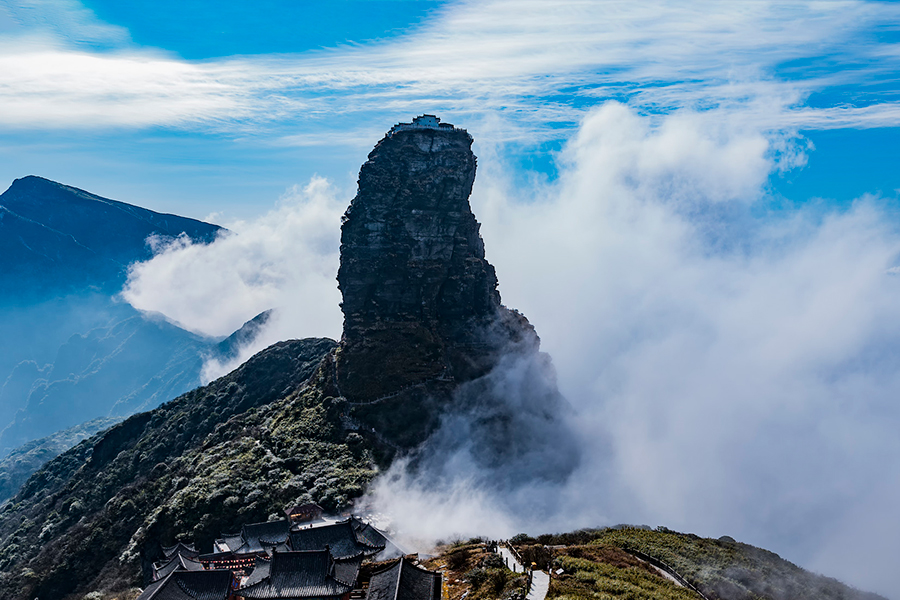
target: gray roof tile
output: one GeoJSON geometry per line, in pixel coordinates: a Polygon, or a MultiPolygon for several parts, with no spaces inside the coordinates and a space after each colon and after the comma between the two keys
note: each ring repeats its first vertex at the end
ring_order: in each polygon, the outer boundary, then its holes
{"type": "Polygon", "coordinates": [[[164,578],[149,585],[136,600],[227,600],[232,590],[233,576],[231,572],[226,570],[211,570],[207,571],[174,571],[164,578]]]}
{"type": "Polygon", "coordinates": [[[317,552],[297,552],[275,553],[271,560],[268,576],[262,578],[251,585],[246,585],[240,588],[238,595],[249,600],[264,599],[292,599],[321,597],[338,597],[352,590],[352,584],[342,583],[334,578],[334,560],[327,551],[317,552]]]}
{"type": "Polygon", "coordinates": [[[441,574],[420,568],[404,557],[390,567],[378,573],[373,574],[370,580],[367,596],[367,600],[441,600],[441,574]]]}
{"type": "Polygon", "coordinates": [[[358,538],[350,520],[329,525],[302,529],[291,532],[290,536],[291,546],[295,551],[306,551],[323,550],[327,548],[335,559],[343,559],[361,556],[370,556],[376,554],[384,549],[384,544],[372,545],[358,538]]]}

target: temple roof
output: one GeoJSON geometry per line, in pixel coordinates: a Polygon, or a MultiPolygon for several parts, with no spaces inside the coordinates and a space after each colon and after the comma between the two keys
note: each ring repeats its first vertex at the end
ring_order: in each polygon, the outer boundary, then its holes
{"type": "Polygon", "coordinates": [[[291,548],[296,551],[312,551],[328,549],[335,559],[344,559],[362,556],[370,556],[376,554],[384,549],[384,543],[378,544],[371,544],[358,536],[351,522],[347,520],[334,524],[297,530],[290,533],[291,548]]]}
{"type": "Polygon", "coordinates": [[[167,561],[161,561],[153,565],[154,570],[153,579],[155,581],[164,578],[172,572],[177,570],[182,571],[199,571],[204,569],[203,564],[186,556],[179,554],[175,554],[167,561]]]}
{"type": "Polygon", "coordinates": [[[252,584],[241,587],[237,594],[246,599],[261,599],[331,597],[337,597],[349,592],[353,587],[352,583],[345,583],[335,578],[335,561],[327,551],[299,552],[274,553],[268,568],[268,574],[256,579],[251,573],[252,584]]]}
{"type": "Polygon", "coordinates": [[[239,533],[226,533],[214,542],[214,552],[232,552],[236,554],[248,554],[265,552],[274,547],[284,548],[289,536],[290,524],[289,520],[283,520],[249,524],[244,525],[239,533]]]}
{"type": "Polygon", "coordinates": [[[231,548],[234,552],[239,554],[243,553],[262,552],[269,548],[286,542],[290,532],[290,522],[286,520],[280,520],[268,522],[249,524],[242,526],[241,535],[244,544],[238,548],[231,548]]]}
{"type": "Polygon", "coordinates": [[[389,542],[385,535],[369,524],[356,517],[351,517],[350,521],[358,540],[373,547],[385,547],[389,542]]]}
{"type": "Polygon", "coordinates": [[[222,538],[215,540],[215,545],[222,551],[234,551],[241,547],[244,543],[244,540],[240,532],[239,533],[227,534],[222,534],[222,538]]]}
{"type": "Polygon", "coordinates": [[[263,557],[257,557],[255,563],[254,568],[247,579],[243,584],[243,587],[248,587],[256,584],[269,577],[271,564],[271,560],[263,557]]]}
{"type": "Polygon", "coordinates": [[[233,574],[227,570],[205,570],[203,571],[174,571],[164,578],[150,584],[136,600],[227,600],[231,593],[233,580],[233,574]]]}
{"type": "Polygon", "coordinates": [[[430,571],[420,568],[405,558],[401,558],[392,566],[378,573],[373,574],[370,581],[366,600],[441,600],[441,587],[442,581],[440,573],[430,571]]]}
{"type": "Polygon", "coordinates": [[[177,542],[175,545],[163,548],[163,552],[167,560],[176,555],[176,554],[192,558],[196,558],[199,553],[192,545],[188,545],[182,542],[177,542]]]}
{"type": "Polygon", "coordinates": [[[350,558],[352,559],[335,560],[334,565],[334,571],[333,575],[336,580],[354,587],[359,575],[360,567],[363,559],[362,557],[350,558]]]}

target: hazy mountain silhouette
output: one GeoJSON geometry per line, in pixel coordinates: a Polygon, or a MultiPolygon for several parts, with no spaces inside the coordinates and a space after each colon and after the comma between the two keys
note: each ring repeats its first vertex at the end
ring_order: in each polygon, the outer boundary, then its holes
{"type": "Polygon", "coordinates": [[[218,226],[179,216],[164,214],[94,195],[83,190],[34,176],[17,179],[0,197],[0,305],[31,303],[57,295],[91,288],[115,294],[124,282],[128,264],[153,256],[146,239],[154,236],[171,238],[186,235],[196,241],[210,242],[223,229],[218,226]]]}
{"type": "Polygon", "coordinates": [[[129,264],[152,257],[151,241],[187,236],[195,242],[210,242],[223,228],[180,216],[158,213],[35,176],[18,179],[0,197],[0,443],[0,458],[20,445],[99,417],[122,418],[138,410],[146,410],[200,385],[200,374],[205,355],[231,354],[258,331],[258,322],[220,347],[219,340],[196,335],[155,316],[143,315],[116,297],[126,279],[129,264]]]}

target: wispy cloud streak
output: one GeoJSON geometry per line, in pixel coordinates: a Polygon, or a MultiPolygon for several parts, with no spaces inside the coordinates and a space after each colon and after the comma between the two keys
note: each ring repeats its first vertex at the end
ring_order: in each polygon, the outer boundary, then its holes
{"type": "Polygon", "coordinates": [[[547,136],[560,127],[573,127],[590,106],[614,97],[648,112],[664,113],[677,108],[746,110],[765,126],[805,128],[884,126],[899,123],[894,99],[860,88],[900,72],[898,45],[880,41],[878,32],[900,25],[900,6],[881,2],[763,2],[743,3],[597,2],[571,1],[551,3],[496,0],[451,4],[413,33],[389,40],[302,54],[189,62],[132,48],[97,54],[36,42],[0,46],[0,122],[7,126],[31,127],[132,126],[211,127],[249,132],[267,131],[267,125],[317,131],[363,127],[368,119],[429,109],[475,121],[493,114],[505,120],[505,138],[547,136]],[[852,84],[858,88],[852,99],[837,97],[833,106],[813,109],[803,104],[809,93],[852,84]]]}

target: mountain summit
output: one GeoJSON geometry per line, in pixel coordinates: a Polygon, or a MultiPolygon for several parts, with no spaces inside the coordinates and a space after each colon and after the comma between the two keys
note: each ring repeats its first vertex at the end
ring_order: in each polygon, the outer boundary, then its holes
{"type": "Polygon", "coordinates": [[[98,196],[77,188],[35,176],[16,179],[0,197],[0,287],[0,300],[15,301],[24,295],[28,301],[55,293],[77,291],[89,285],[109,292],[117,292],[124,280],[127,266],[135,261],[149,259],[152,253],[145,241],[152,236],[175,238],[183,234],[197,242],[211,242],[222,228],[218,226],[188,218],[157,212],[98,196]]]}
{"type": "Polygon", "coordinates": [[[334,360],[336,391],[349,402],[348,415],[364,429],[379,432],[378,440],[402,452],[416,447],[423,476],[442,471],[446,456],[466,452],[492,484],[518,484],[508,479],[524,471],[524,478],[564,480],[578,462],[579,453],[568,423],[569,405],[557,390],[555,373],[549,356],[540,352],[540,340],[525,316],[502,305],[494,267],[487,261],[479,224],[469,204],[477,163],[471,148],[473,140],[467,131],[442,122],[431,114],[394,126],[375,147],[360,171],[358,192],[344,216],[338,281],[343,295],[344,332],[334,360]],[[463,424],[467,434],[442,435],[419,447],[451,419],[463,424]]]}

